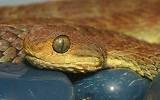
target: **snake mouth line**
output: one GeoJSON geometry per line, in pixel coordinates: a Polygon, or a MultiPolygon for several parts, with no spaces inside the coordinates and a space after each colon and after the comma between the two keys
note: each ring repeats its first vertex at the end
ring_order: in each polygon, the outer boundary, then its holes
{"type": "MultiPolygon", "coordinates": [[[[73,73],[84,73],[94,71],[100,69],[101,69],[101,63],[98,58],[95,58],[93,63],[93,61],[87,64],[79,62],[75,64],[76,63],[71,62],[67,63],[56,63],[48,62],[39,58],[31,56],[26,56],[25,59],[30,63],[37,67],[42,69],[43,68],[47,69],[58,70],[65,71],[73,73]]],[[[82,57],[81,59],[83,59],[82,57]]]]}

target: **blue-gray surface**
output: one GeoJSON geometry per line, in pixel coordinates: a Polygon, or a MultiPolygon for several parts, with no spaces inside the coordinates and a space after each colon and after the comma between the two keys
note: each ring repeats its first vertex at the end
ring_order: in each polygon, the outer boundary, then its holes
{"type": "Polygon", "coordinates": [[[145,92],[148,87],[150,82],[146,79],[144,79],[135,73],[129,70],[125,69],[114,69],[112,70],[107,70],[101,71],[95,74],[83,79],[78,81],[74,83],[75,90],[76,100],[142,100],[144,96],[145,92]]]}
{"type": "Polygon", "coordinates": [[[73,90],[74,90],[72,85],[68,78],[63,73],[54,71],[38,70],[22,64],[20,65],[1,64],[0,65],[0,100],[74,100],[74,94],[73,90]]]}
{"type": "Polygon", "coordinates": [[[158,75],[153,81],[147,92],[144,100],[160,100],[160,75],[158,75]]]}

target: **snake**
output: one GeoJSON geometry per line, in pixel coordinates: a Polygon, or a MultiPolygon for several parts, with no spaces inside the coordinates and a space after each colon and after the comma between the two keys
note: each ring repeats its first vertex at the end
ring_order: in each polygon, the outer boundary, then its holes
{"type": "Polygon", "coordinates": [[[17,6],[6,6],[0,7],[0,14],[1,12],[0,21],[0,63],[21,63],[24,59],[38,68],[65,71],[75,73],[82,73],[93,72],[101,69],[124,68],[128,68],[136,72],[140,75],[148,78],[152,80],[160,71],[160,7],[159,9],[160,1],[158,0],[123,0],[119,1],[115,0],[71,0],[69,1],[49,1],[49,2],[33,4],[17,6]]]}

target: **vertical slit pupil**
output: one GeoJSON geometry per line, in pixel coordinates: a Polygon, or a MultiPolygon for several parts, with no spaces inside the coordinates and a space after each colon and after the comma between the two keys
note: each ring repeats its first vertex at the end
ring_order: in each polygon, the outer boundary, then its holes
{"type": "Polygon", "coordinates": [[[61,49],[62,52],[65,48],[64,47],[64,39],[62,38],[61,46],[62,44],[61,49]]]}

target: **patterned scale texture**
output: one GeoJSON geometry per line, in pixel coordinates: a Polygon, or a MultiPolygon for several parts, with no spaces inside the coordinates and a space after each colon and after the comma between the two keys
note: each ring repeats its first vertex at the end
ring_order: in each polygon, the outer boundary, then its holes
{"type": "Polygon", "coordinates": [[[26,34],[28,33],[26,28],[18,26],[13,26],[15,25],[11,26],[5,25],[0,25],[0,63],[19,63],[23,60],[22,59],[25,55],[24,51],[23,50],[23,40],[26,34]]]}

